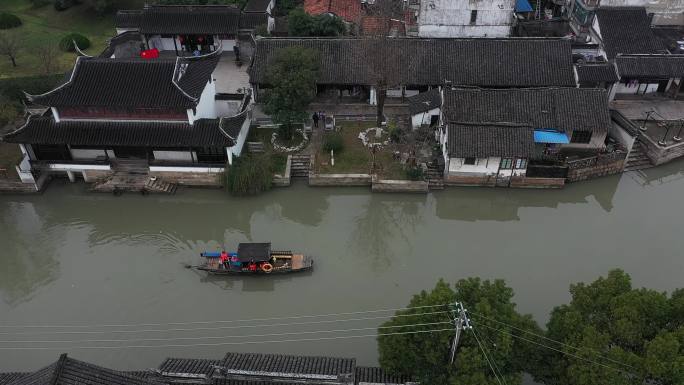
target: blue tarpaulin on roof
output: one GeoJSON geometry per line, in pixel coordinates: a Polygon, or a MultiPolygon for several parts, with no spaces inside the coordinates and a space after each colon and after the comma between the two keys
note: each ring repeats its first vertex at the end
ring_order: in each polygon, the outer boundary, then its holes
{"type": "Polygon", "coordinates": [[[565,144],[569,143],[568,137],[565,133],[556,131],[546,130],[534,130],[534,139],[535,143],[546,143],[561,144],[565,144]]]}
{"type": "Polygon", "coordinates": [[[515,11],[518,12],[529,12],[533,11],[533,9],[529,1],[527,0],[516,0],[515,11]]]}

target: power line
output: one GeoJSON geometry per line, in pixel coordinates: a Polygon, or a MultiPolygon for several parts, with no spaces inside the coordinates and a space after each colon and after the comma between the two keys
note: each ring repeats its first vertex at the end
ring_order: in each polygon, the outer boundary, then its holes
{"type": "Polygon", "coordinates": [[[108,342],[126,342],[145,341],[149,342],[156,341],[193,340],[216,339],[245,338],[254,338],[297,335],[324,333],[341,333],[380,329],[391,329],[415,327],[426,326],[430,326],[442,324],[452,324],[448,321],[443,322],[437,322],[402,325],[357,328],[308,331],[259,334],[245,335],[219,336],[189,337],[157,338],[123,339],[93,339],[71,340],[34,340],[24,341],[18,340],[0,341],[0,343],[17,343],[24,344],[33,343],[37,344],[52,343],[67,343],[72,344],[77,343],[108,342]]]}
{"type": "MultiPolygon", "coordinates": [[[[425,330],[405,332],[381,333],[362,335],[325,337],[298,339],[261,341],[222,342],[216,343],[180,344],[143,345],[98,346],[74,346],[66,349],[118,349],[141,348],[164,348],[187,347],[210,346],[241,345],[275,343],[284,343],[305,342],[344,339],[375,337],[396,335],[417,334],[441,332],[454,330],[451,328],[443,329],[425,330]]],[[[60,347],[0,347],[0,350],[63,350],[66,348],[60,347]]]]}
{"type": "Polygon", "coordinates": [[[564,351],[554,348],[514,334],[510,332],[486,325],[487,324],[482,324],[481,326],[509,335],[514,338],[517,338],[522,340],[560,353],[566,355],[591,363],[613,370],[624,373],[634,376],[634,374],[621,369],[616,368],[593,360],[583,357],[564,351]]]}
{"type": "Polygon", "coordinates": [[[442,304],[438,305],[428,305],[422,306],[387,309],[382,309],[362,311],[326,314],[281,317],[235,320],[194,321],[188,322],[152,323],[126,324],[111,324],[89,325],[0,325],[0,328],[87,328],[132,327],[188,325],[197,324],[211,324],[230,323],[251,322],[270,321],[290,319],[304,319],[311,318],[334,317],[349,315],[398,311],[428,308],[444,307],[448,304],[442,304]]]}
{"type": "MultiPolygon", "coordinates": [[[[387,316],[377,316],[375,317],[368,317],[328,320],[310,321],[290,323],[283,323],[248,325],[218,326],[210,327],[186,328],[153,329],[131,330],[115,330],[93,331],[35,331],[13,332],[0,332],[0,335],[50,335],[73,334],[89,334],[142,333],[184,332],[191,331],[219,330],[232,329],[255,328],[281,327],[288,326],[296,326],[316,324],[322,324],[343,322],[364,321],[368,320],[387,319],[387,316]]],[[[438,311],[436,312],[427,312],[395,315],[394,317],[410,317],[449,313],[448,311],[438,311]]]]}
{"type": "MultiPolygon", "coordinates": [[[[491,362],[493,363],[494,367],[498,373],[498,374],[505,385],[507,385],[504,377],[493,356],[493,355],[490,350],[486,350],[488,351],[491,358],[491,362]]],[[[473,334],[477,334],[475,327],[473,327],[473,334]]],[[[487,337],[487,338],[492,345],[494,345],[492,341],[487,337]]],[[[483,353],[486,354],[484,350],[483,349],[483,353]]],[[[482,345],[481,348],[482,350],[482,345]]]]}
{"type": "Polygon", "coordinates": [[[499,385],[503,385],[489,358],[480,341],[474,329],[473,330],[473,335],[475,338],[477,342],[479,347],[483,354],[494,376],[499,384],[499,385]]]}
{"type": "MultiPolygon", "coordinates": [[[[522,332],[528,334],[535,336],[539,338],[553,342],[560,345],[574,350],[583,353],[583,349],[556,340],[530,331],[516,326],[511,324],[487,317],[479,314],[470,312],[474,316],[500,324],[522,332]]],[[[593,352],[593,354],[606,360],[622,366],[627,367],[633,369],[637,369],[632,366],[610,358],[601,353],[594,349],[590,348],[586,348],[585,350],[589,350],[593,352]]]]}

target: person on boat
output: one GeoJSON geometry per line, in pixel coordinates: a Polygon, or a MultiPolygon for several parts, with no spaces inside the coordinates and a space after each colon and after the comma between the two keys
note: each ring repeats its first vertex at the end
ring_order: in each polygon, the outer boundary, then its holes
{"type": "Polygon", "coordinates": [[[222,250],[220,257],[221,263],[224,267],[228,267],[228,261],[229,257],[227,252],[224,250],[223,252],[222,250]]]}

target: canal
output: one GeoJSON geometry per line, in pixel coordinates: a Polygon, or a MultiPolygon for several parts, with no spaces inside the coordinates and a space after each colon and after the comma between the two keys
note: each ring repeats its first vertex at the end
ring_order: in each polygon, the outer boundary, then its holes
{"type": "MultiPolygon", "coordinates": [[[[440,276],[452,282],[464,277],[504,278],[515,291],[518,307],[544,324],[552,307],[569,300],[568,287],[572,282],[592,280],[618,266],[631,274],[635,285],[669,291],[683,284],[684,271],[684,171],[684,162],[677,162],[659,168],[572,185],[558,191],[456,188],[429,195],[372,195],[365,189],[309,188],[302,184],[251,198],[233,198],[214,190],[181,190],[176,196],[104,195],[85,193],[85,185],[55,181],[42,196],[0,196],[0,324],[12,328],[0,328],[0,371],[33,370],[56,359],[59,352],[114,368],[137,369],[155,367],[167,356],[221,358],[226,351],[282,352],[298,354],[352,356],[365,366],[377,363],[375,338],[310,340],[320,337],[372,334],[387,313],[364,313],[359,321],[259,328],[227,327],[259,324],[255,322],[235,324],[220,321],[365,311],[405,306],[413,293],[431,288],[440,276]],[[197,261],[199,251],[226,246],[229,250],[242,241],[272,241],[275,248],[302,251],[316,256],[316,270],[310,274],[259,279],[212,279],[184,267],[197,261]],[[233,342],[286,340],[310,339],[292,343],[238,344],[233,342]],[[293,332],[350,329],[355,332],[297,334],[293,332]],[[70,325],[66,328],[31,328],[35,325],[70,325]],[[19,350],[15,347],[48,347],[55,350],[19,350]],[[247,334],[243,339],[227,338],[247,334]]],[[[292,319],[260,322],[296,323],[292,319]]]]}

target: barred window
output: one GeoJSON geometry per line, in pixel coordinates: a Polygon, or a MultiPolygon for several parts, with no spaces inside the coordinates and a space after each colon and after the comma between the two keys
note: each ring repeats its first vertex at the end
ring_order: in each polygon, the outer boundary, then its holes
{"type": "Polygon", "coordinates": [[[521,158],[520,159],[516,159],[515,166],[516,169],[525,169],[527,165],[527,159],[521,158]]]}
{"type": "Polygon", "coordinates": [[[512,167],[512,159],[510,158],[504,158],[501,160],[500,167],[502,169],[511,169],[512,167]]]}

